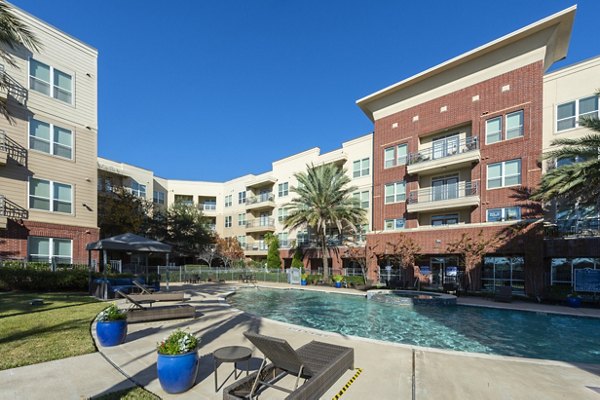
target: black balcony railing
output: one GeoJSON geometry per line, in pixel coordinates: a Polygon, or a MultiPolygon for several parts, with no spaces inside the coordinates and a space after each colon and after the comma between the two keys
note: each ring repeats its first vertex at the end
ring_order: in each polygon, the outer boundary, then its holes
{"type": "Polygon", "coordinates": [[[9,157],[13,159],[18,163],[22,165],[26,165],[27,159],[27,149],[23,147],[19,144],[10,138],[8,136],[3,130],[0,130],[0,152],[4,152],[8,154],[9,157]]]}
{"type": "Polygon", "coordinates": [[[457,138],[447,138],[443,140],[437,141],[431,146],[418,152],[409,154],[408,159],[408,164],[412,165],[428,161],[454,156],[459,154],[477,150],[479,149],[479,142],[477,137],[470,137],[460,140],[457,138]]]}
{"type": "Polygon", "coordinates": [[[454,184],[449,184],[425,188],[410,192],[408,198],[408,204],[425,203],[456,199],[465,198],[479,195],[479,188],[478,181],[474,181],[472,182],[458,182],[454,184]]]}
{"type": "Polygon", "coordinates": [[[258,228],[262,227],[269,228],[274,228],[275,224],[275,220],[272,218],[258,218],[256,219],[250,220],[246,222],[246,228],[258,228]]]}
{"type": "Polygon", "coordinates": [[[28,210],[24,209],[25,208],[19,206],[6,198],[4,195],[0,195],[0,216],[16,219],[28,219],[28,210]]]}
{"type": "Polygon", "coordinates": [[[247,205],[257,204],[259,203],[268,202],[272,202],[274,201],[274,197],[273,193],[264,193],[257,196],[253,196],[248,198],[246,202],[247,205]]]}
{"type": "Polygon", "coordinates": [[[587,218],[569,219],[557,219],[554,224],[549,225],[548,232],[549,236],[600,236],[600,217],[585,217],[587,218]]]}

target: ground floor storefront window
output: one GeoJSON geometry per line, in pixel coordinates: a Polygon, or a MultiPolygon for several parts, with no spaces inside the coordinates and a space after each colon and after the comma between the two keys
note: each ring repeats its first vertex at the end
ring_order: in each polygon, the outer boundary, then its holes
{"type": "Polygon", "coordinates": [[[482,276],[482,290],[493,292],[500,286],[511,286],[514,292],[524,292],[524,258],[521,256],[506,257],[486,256],[483,261],[482,276]]]}
{"type": "Polygon", "coordinates": [[[575,271],[579,269],[600,269],[600,258],[592,258],[581,257],[577,258],[555,258],[551,259],[551,286],[563,286],[573,288],[574,284],[575,271]]]}

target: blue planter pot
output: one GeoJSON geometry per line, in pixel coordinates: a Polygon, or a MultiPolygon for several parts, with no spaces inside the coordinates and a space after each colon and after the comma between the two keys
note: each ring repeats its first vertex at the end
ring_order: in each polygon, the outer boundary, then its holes
{"type": "Polygon", "coordinates": [[[187,391],[194,385],[198,370],[199,362],[197,351],[191,352],[179,355],[165,355],[158,353],[157,368],[158,377],[162,388],[168,393],[181,393],[187,391]]]}
{"type": "Polygon", "coordinates": [[[301,279],[301,284],[302,286],[306,286],[307,285],[307,281],[303,279],[302,281],[301,279]]]}
{"type": "Polygon", "coordinates": [[[578,308],[581,306],[582,300],[580,297],[567,297],[567,305],[573,308],[578,308]]]}
{"type": "Polygon", "coordinates": [[[105,347],[115,346],[120,344],[124,342],[127,334],[127,320],[118,320],[116,321],[110,321],[102,322],[98,321],[96,324],[96,331],[98,339],[101,345],[105,347]]]}
{"type": "Polygon", "coordinates": [[[160,291],[160,282],[154,282],[153,287],[154,291],[160,291]]]}
{"type": "Polygon", "coordinates": [[[335,287],[337,288],[341,288],[342,286],[342,282],[335,282],[335,287]]]}

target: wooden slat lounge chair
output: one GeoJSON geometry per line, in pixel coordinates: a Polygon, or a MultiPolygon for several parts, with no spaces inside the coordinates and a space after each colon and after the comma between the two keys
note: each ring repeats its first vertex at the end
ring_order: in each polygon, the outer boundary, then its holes
{"type": "Polygon", "coordinates": [[[129,298],[133,299],[139,302],[151,301],[158,302],[164,301],[165,302],[181,302],[186,300],[184,292],[178,292],[154,293],[149,291],[145,286],[134,280],[133,283],[136,286],[141,290],[141,294],[129,294],[129,298]]]}
{"type": "Polygon", "coordinates": [[[496,288],[494,295],[494,301],[501,302],[505,302],[510,303],[512,300],[512,287],[510,286],[502,286],[498,288],[496,288]]]}
{"type": "Polygon", "coordinates": [[[228,387],[223,392],[223,399],[229,400],[241,398],[251,398],[269,388],[277,389],[288,393],[287,400],[303,400],[318,399],[344,374],[346,370],[354,368],[354,349],[316,341],[311,342],[295,350],[284,340],[251,332],[245,332],[244,336],[254,344],[265,356],[259,370],[228,387]],[[274,384],[288,374],[296,377],[294,390],[292,390],[274,384]],[[305,379],[304,383],[298,386],[300,378],[305,379]]]}
{"type": "Polygon", "coordinates": [[[154,307],[147,307],[142,304],[144,303],[131,298],[131,296],[119,291],[116,291],[119,295],[127,299],[131,304],[131,308],[127,312],[127,321],[130,323],[155,321],[172,319],[193,318],[195,317],[195,309],[193,306],[185,304],[154,307]]]}

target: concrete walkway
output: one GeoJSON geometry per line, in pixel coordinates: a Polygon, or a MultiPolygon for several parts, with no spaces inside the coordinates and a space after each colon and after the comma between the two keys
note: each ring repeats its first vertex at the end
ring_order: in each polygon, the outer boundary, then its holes
{"type": "MultiPolygon", "coordinates": [[[[197,307],[197,318],[192,321],[179,320],[129,325],[129,331],[126,343],[116,347],[99,349],[116,367],[106,362],[99,353],[0,372],[0,398],[57,399],[80,399],[91,395],[110,392],[132,384],[130,379],[165,399],[222,399],[222,392],[215,393],[212,352],[221,347],[231,345],[243,345],[253,348],[241,333],[249,329],[288,340],[293,347],[301,346],[311,340],[325,341],[355,348],[355,366],[362,369],[362,373],[346,391],[342,399],[530,399],[581,399],[600,400],[600,365],[574,365],[569,363],[427,349],[334,334],[253,317],[230,308],[218,298],[232,289],[233,285],[204,284],[180,287],[193,296],[190,303],[197,307]],[[200,370],[194,387],[188,392],[177,395],[169,395],[162,391],[156,375],[156,343],[178,326],[200,336],[200,370]]],[[[527,303],[502,304],[480,299],[460,298],[461,304],[473,304],[524,309],[538,305],[527,303]]],[[[321,398],[330,400],[345,385],[356,371],[349,371],[321,398]]],[[[232,364],[224,364],[219,367],[219,385],[232,369],[232,364]]],[[[286,397],[283,393],[270,390],[260,397],[266,399],[278,399],[286,397]]],[[[261,355],[256,349],[251,360],[250,371],[258,368],[261,355]]],[[[538,312],[574,311],[542,305],[538,312]]],[[[598,310],[584,310],[595,316],[600,316],[598,310]]]]}

